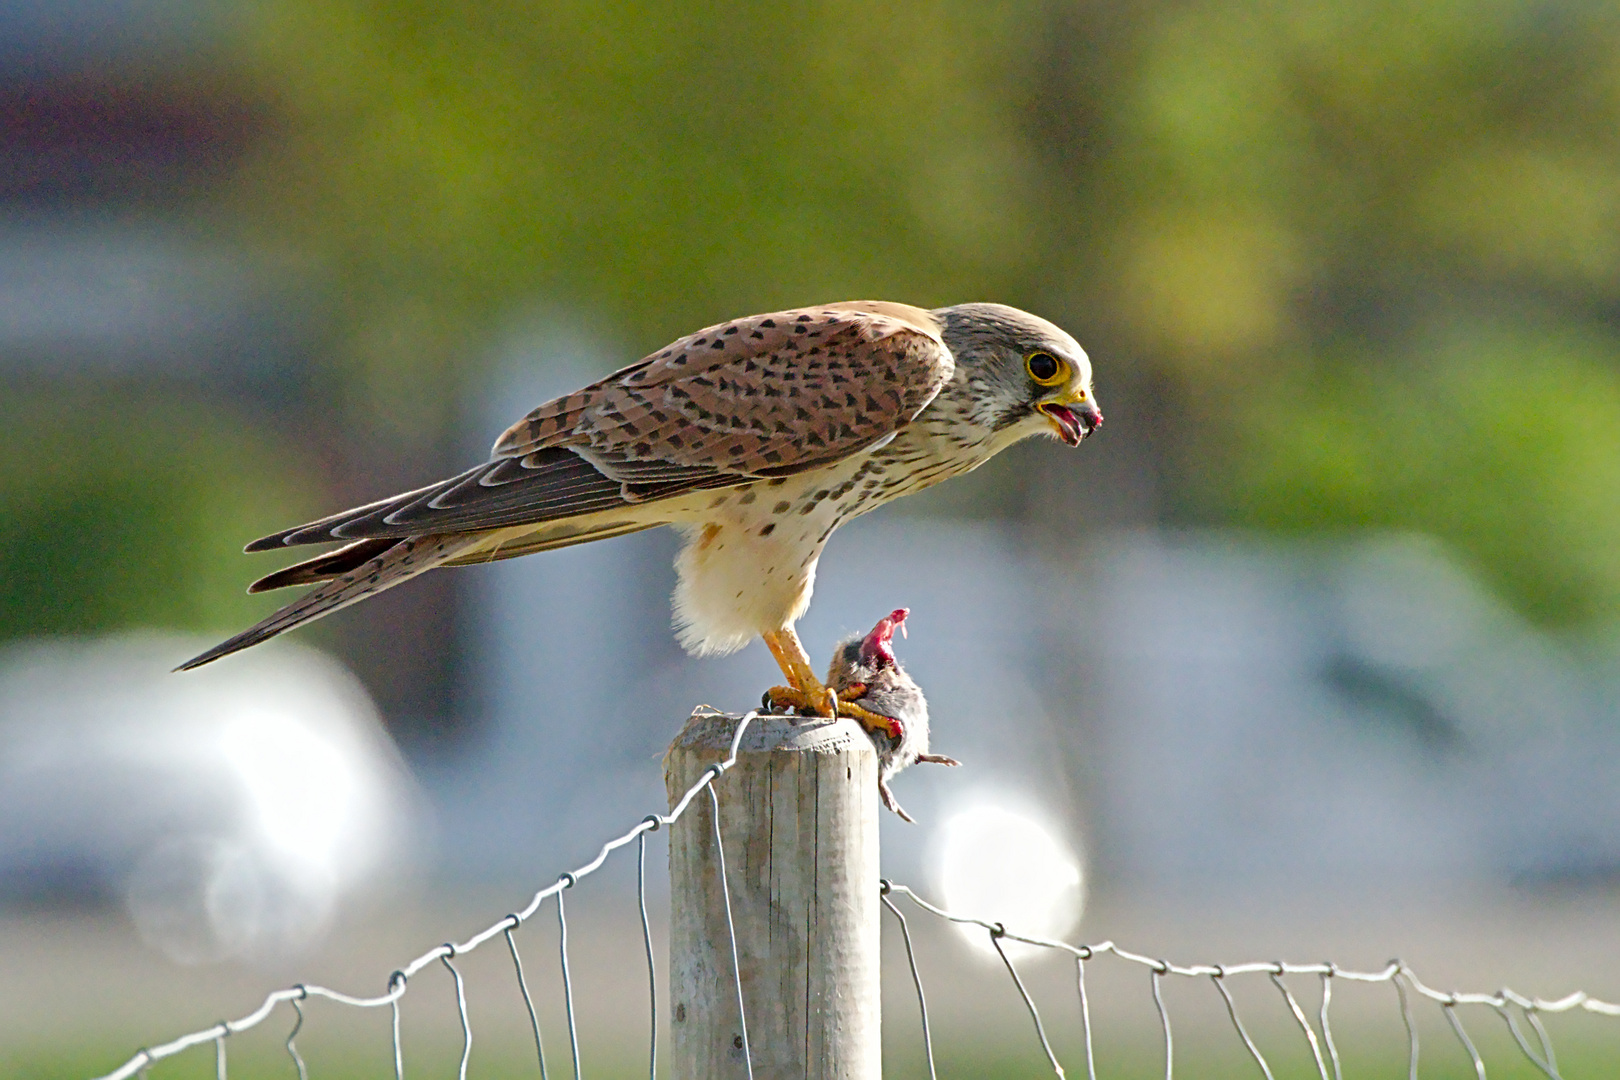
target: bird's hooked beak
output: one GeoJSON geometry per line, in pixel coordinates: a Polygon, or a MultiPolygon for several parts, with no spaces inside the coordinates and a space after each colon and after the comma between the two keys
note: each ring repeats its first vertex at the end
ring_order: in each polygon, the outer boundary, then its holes
{"type": "Polygon", "coordinates": [[[1077,446],[1103,423],[1103,416],[1095,402],[1085,390],[1072,388],[1056,398],[1039,403],[1037,407],[1053,424],[1059,437],[1069,446],[1077,446]]]}
{"type": "Polygon", "coordinates": [[[908,608],[896,609],[888,616],[880,620],[873,629],[863,640],[860,647],[861,660],[864,664],[895,665],[897,661],[892,648],[892,640],[895,630],[899,630],[902,636],[907,636],[904,622],[910,612],[908,608]]]}

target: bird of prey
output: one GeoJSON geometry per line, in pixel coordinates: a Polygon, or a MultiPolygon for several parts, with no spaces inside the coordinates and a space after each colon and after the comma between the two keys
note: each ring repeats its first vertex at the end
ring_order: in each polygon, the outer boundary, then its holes
{"type": "Polygon", "coordinates": [[[971,303],[931,310],[880,301],[855,301],[750,316],[702,329],[592,384],[539,406],[497,438],[489,460],[451,478],[252,541],[248,553],[342,540],[342,546],[261,578],[250,592],[312,583],[317,587],[259,623],[180,666],[192,669],[351,604],[431,569],[493,561],[671,524],[683,534],[673,612],[679,641],[693,655],[731,653],[759,635],[775,657],[788,683],[771,690],[775,703],[810,715],[835,716],[837,698],[817,677],[793,626],[809,604],[818,559],[832,531],[851,517],[974,468],[1023,437],[1047,433],[1075,447],[1101,423],[1088,357],[1071,336],[1043,319],[1001,304],[971,303]]]}
{"type": "Polygon", "coordinates": [[[923,691],[899,663],[891,642],[896,628],[904,635],[908,609],[900,608],[880,620],[865,638],[853,637],[836,646],[825,680],[840,702],[839,709],[860,719],[868,728],[879,755],[879,792],[883,805],[908,822],[915,822],[892,795],[887,781],[915,761],[955,766],[961,763],[947,756],[929,753],[928,706],[923,691]],[[877,722],[887,718],[888,726],[877,722]],[[898,735],[884,730],[891,727],[898,735]]]}

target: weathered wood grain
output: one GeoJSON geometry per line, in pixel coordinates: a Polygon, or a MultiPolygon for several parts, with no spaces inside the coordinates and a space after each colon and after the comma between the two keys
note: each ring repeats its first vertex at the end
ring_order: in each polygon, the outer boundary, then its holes
{"type": "MultiPolygon", "coordinates": [[[[868,735],[854,722],[761,717],[746,732],[736,765],[716,782],[755,1080],[786,1078],[877,1080],[881,1074],[880,1030],[877,757],[868,735]]],[[[673,1031],[672,1076],[680,1080],[728,1080],[746,1075],[710,803],[705,794],[670,830],[672,905],[670,981],[673,1031]]],[[[665,754],[665,779],[672,803],[728,752],[736,717],[695,715],[665,754]]]]}

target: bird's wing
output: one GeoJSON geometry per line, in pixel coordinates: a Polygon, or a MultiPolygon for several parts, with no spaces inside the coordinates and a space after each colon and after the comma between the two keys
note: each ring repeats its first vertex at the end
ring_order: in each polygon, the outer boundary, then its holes
{"type": "Polygon", "coordinates": [[[748,477],[788,474],[844,457],[902,428],[922,410],[952,376],[954,363],[933,314],[907,305],[860,301],[747,317],[701,330],[579,392],[542,405],[505,432],[492,449],[496,457],[521,455],[543,446],[578,445],[634,463],[660,463],[712,469],[748,477]]]}
{"type": "MultiPolygon", "coordinates": [[[[644,530],[655,526],[649,523],[619,521],[592,524],[565,522],[548,527],[543,526],[500,544],[474,550],[447,560],[441,566],[459,566],[491,562],[644,530]]],[[[247,592],[256,593],[331,580],[366,563],[402,541],[389,537],[354,541],[342,547],[269,574],[251,584],[247,592]]]]}
{"type": "Polygon", "coordinates": [[[792,474],[833,462],[894,434],[930,403],[954,372],[954,362],[930,313],[898,304],[854,302],[743,318],[698,332],[588,387],[542,405],[505,432],[494,446],[492,460],[446,481],[262,538],[247,546],[250,552],[297,544],[501,528],[647,504],[696,490],[733,486],[766,477],[792,474]]]}
{"type": "Polygon", "coordinates": [[[246,550],[252,552],[292,545],[372,538],[402,538],[429,532],[465,532],[550,521],[635,505],[637,493],[658,496],[742,482],[745,478],[719,475],[716,471],[676,467],[638,473],[634,483],[611,474],[611,466],[589,460],[571,447],[540,448],[521,457],[498,458],[434,485],[343,512],[253,541],[246,550]]]}

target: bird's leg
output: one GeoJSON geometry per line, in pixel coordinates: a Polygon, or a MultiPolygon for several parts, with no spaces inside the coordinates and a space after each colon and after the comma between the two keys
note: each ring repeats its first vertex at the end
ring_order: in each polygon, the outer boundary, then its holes
{"type": "Polygon", "coordinates": [[[853,683],[837,693],[839,715],[856,719],[870,730],[877,730],[897,740],[903,736],[903,727],[898,720],[869,710],[858,704],[859,699],[867,694],[869,687],[864,683],[853,683]]]}
{"type": "Polygon", "coordinates": [[[870,731],[878,731],[897,741],[903,737],[903,726],[897,719],[874,712],[852,701],[839,700],[837,704],[838,715],[855,719],[870,731]]]}
{"type": "Polygon", "coordinates": [[[930,763],[955,767],[960,766],[961,762],[953,758],[943,755],[926,753],[917,755],[915,761],[919,763],[930,763]]]}
{"type": "Polygon", "coordinates": [[[775,708],[794,707],[801,715],[830,717],[845,716],[855,719],[871,731],[880,731],[898,740],[902,734],[902,727],[898,721],[866,709],[852,701],[844,700],[816,676],[808,656],[792,625],[778,631],[762,633],[762,637],[788,680],[789,685],[773,687],[766,692],[766,700],[775,708]]]}
{"type": "Polygon", "coordinates": [[[789,685],[772,687],[765,696],[777,708],[794,707],[802,715],[826,716],[830,717],[838,715],[836,695],[817,678],[811,665],[811,661],[793,627],[789,625],[781,630],[762,633],[762,637],[786,678],[789,685]]]}

